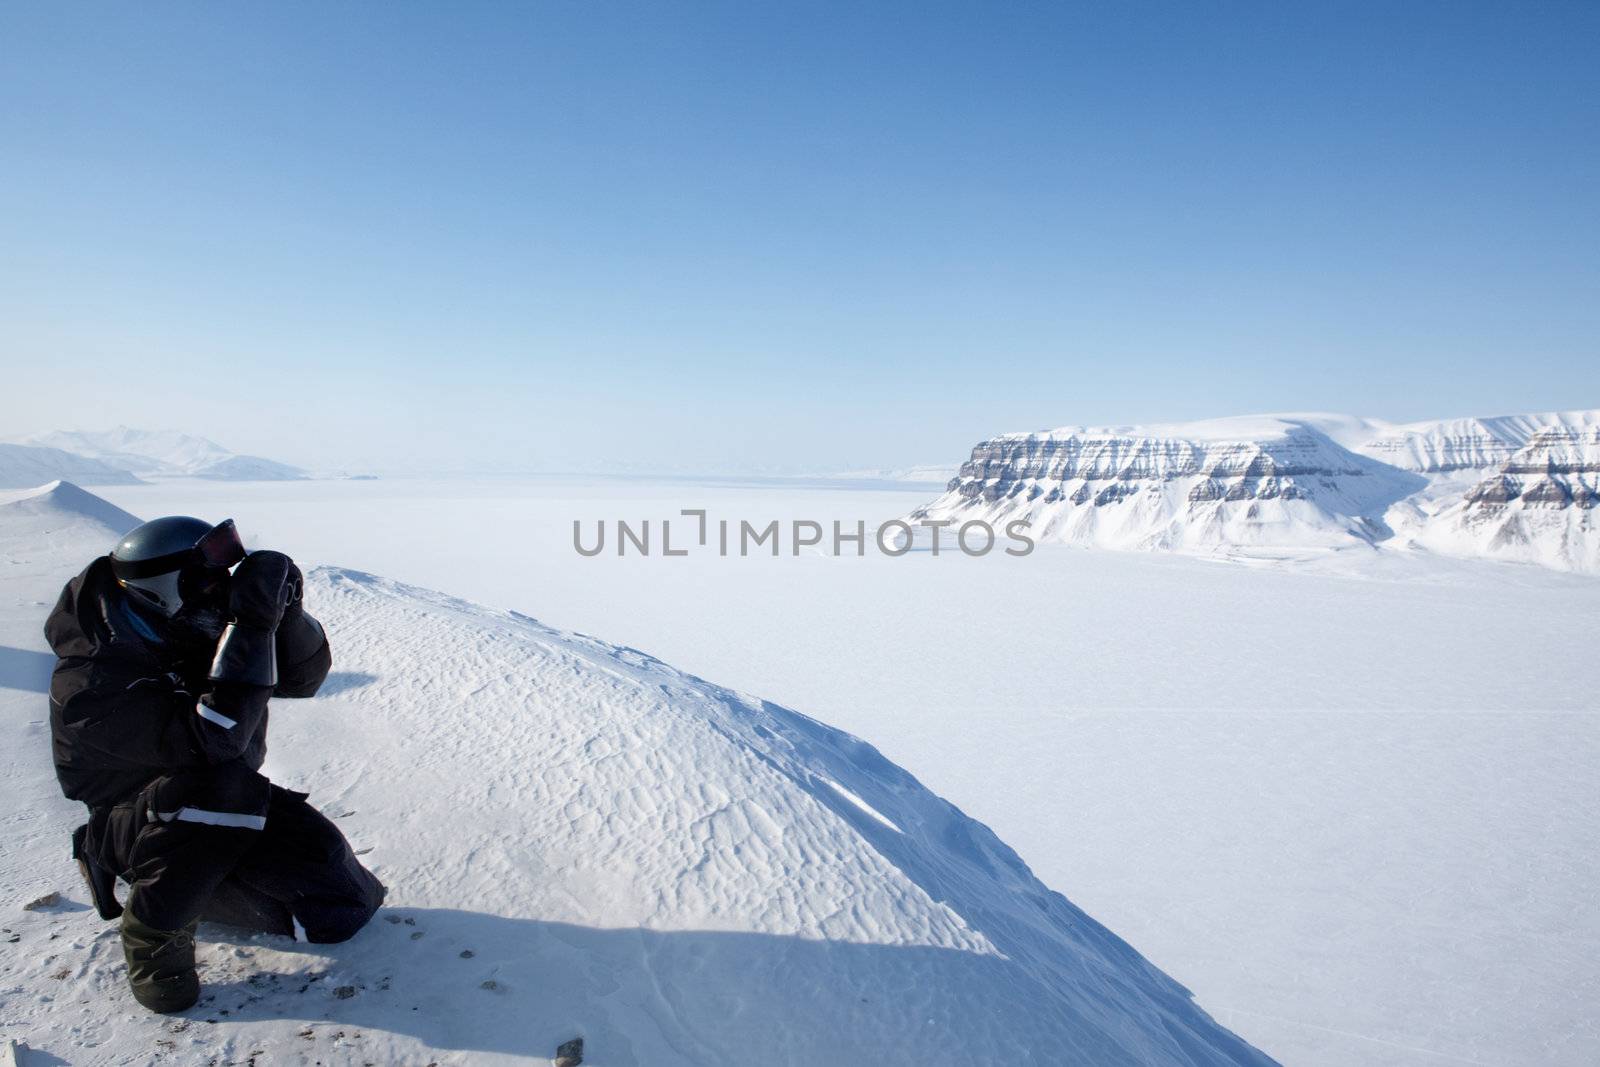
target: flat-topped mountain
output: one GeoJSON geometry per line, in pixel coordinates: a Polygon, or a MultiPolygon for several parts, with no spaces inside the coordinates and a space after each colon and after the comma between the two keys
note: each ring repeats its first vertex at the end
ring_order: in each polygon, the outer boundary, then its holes
{"type": "Polygon", "coordinates": [[[913,519],[1006,523],[1024,519],[1038,540],[1105,548],[1178,551],[1226,555],[1363,547],[1426,549],[1452,555],[1494,556],[1583,571],[1600,569],[1600,529],[1596,525],[1596,436],[1600,434],[1600,410],[1399,423],[1331,414],[1285,414],[1142,426],[1068,427],[1043,432],[1002,434],[979,443],[941,496],[911,514],[913,519]]]}

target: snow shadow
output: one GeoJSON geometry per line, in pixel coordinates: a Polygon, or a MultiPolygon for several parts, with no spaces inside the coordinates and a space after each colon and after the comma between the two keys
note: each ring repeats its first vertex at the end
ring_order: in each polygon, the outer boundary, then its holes
{"type": "MultiPolygon", "coordinates": [[[[34,1048],[20,1040],[15,1047],[16,1067],[69,1067],[71,1062],[45,1050],[34,1048]]],[[[0,1064],[8,1064],[12,1061],[0,1057],[0,1064]]]]}
{"type": "Polygon", "coordinates": [[[450,909],[387,908],[351,942],[334,946],[294,945],[273,938],[274,947],[320,959],[287,973],[254,972],[229,983],[205,976],[208,999],[187,1015],[229,1023],[284,1018],[310,1023],[306,1047],[337,1037],[352,1058],[362,1057],[357,1028],[372,1042],[381,1030],[414,1038],[432,1050],[550,1057],[559,1043],[580,1034],[586,1041],[585,1062],[597,1067],[811,1063],[824,1056],[862,1063],[971,1064],[1271,1063],[1183,1000],[1142,1007],[1126,999],[1125,977],[1109,973],[1079,975],[1083,996],[1063,997],[1027,964],[996,955],[922,946],[850,943],[744,932],[604,929],[450,909]]]}
{"type": "Polygon", "coordinates": [[[377,680],[378,676],[367,672],[351,671],[333,671],[328,674],[316,695],[322,697],[340,695],[366,686],[377,680]]]}
{"type": "Polygon", "coordinates": [[[8,646],[0,646],[0,687],[40,693],[48,693],[50,678],[56,662],[56,657],[49,653],[15,648],[8,646]]]}

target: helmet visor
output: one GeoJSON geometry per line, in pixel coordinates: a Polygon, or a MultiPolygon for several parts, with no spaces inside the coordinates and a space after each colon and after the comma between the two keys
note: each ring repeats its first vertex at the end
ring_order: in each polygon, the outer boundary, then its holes
{"type": "Polygon", "coordinates": [[[210,568],[230,568],[244,559],[246,552],[233,520],[230,518],[214,527],[199,540],[194,547],[204,565],[210,568]]]}

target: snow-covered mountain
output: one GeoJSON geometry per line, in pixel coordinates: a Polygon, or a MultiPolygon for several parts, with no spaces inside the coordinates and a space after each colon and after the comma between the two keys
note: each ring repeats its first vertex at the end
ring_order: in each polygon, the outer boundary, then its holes
{"type": "Polygon", "coordinates": [[[101,461],[110,466],[142,475],[163,477],[184,476],[220,480],[290,480],[307,477],[306,472],[296,467],[259,457],[236,454],[209,439],[173,431],[149,431],[123,427],[107,431],[58,431],[36,435],[28,440],[29,444],[45,445],[101,461]]]}
{"type": "Polygon", "coordinates": [[[128,471],[94,459],[53,447],[0,442],[0,489],[17,489],[35,486],[56,479],[67,479],[86,485],[136,484],[141,480],[128,471]]]}
{"type": "Polygon", "coordinates": [[[1600,411],[1590,410],[1427,421],[1407,424],[1386,424],[1372,420],[1363,420],[1369,429],[1364,439],[1353,443],[1355,450],[1402,469],[1433,475],[1465,470],[1481,471],[1499,467],[1542,430],[1591,426],[1600,423],[1600,411]]]}
{"type": "MultiPolygon", "coordinates": [[[[615,1065],[794,1065],[829,1063],[1186,1065],[1270,1063],[1196,1007],[1184,989],[1034,875],[1008,846],[862,741],[794,712],[680,672],[640,652],[359,572],[319,566],[308,574],[306,598],[333,638],[337,670],[316,700],[275,702],[268,772],[333,815],[391,889],[387,908],[350,944],[318,947],[203,928],[200,961],[208,998],[177,1020],[143,1014],[126,998],[115,929],[94,917],[61,846],[82,812],[60,798],[50,768],[43,690],[50,657],[23,648],[0,693],[0,788],[11,821],[0,886],[13,902],[62,895],[9,918],[4,1032],[40,1052],[82,1066],[169,1055],[182,1062],[464,1063],[545,1062],[560,1041],[583,1035],[591,1062],[615,1065]]],[[[38,623],[62,581],[111,542],[131,517],[66,484],[0,503],[0,637],[39,647],[38,623]]]]}
{"type": "Polygon", "coordinates": [[[1590,572],[1600,572],[1600,438],[1600,425],[1543,428],[1462,496],[1426,518],[1415,534],[1417,542],[1448,554],[1477,554],[1590,572]]]}
{"type": "Polygon", "coordinates": [[[1193,423],[1102,428],[1070,427],[1041,433],[1006,434],[979,443],[941,496],[913,513],[911,519],[1004,522],[1027,519],[1035,538],[1095,547],[1228,554],[1280,553],[1346,547],[1422,548],[1452,555],[1501,557],[1584,571],[1600,570],[1600,535],[1595,520],[1590,443],[1600,428],[1600,410],[1401,423],[1322,413],[1229,418],[1193,423]]]}
{"type": "Polygon", "coordinates": [[[1392,504],[1422,487],[1423,479],[1349,451],[1312,426],[1292,418],[1268,416],[1142,427],[1070,427],[1044,433],[1003,435],[980,443],[941,497],[913,514],[917,519],[964,521],[979,517],[997,525],[1026,518],[1035,538],[1112,548],[1199,551],[1238,547],[1338,546],[1373,543],[1390,535],[1382,517],[1392,504]]]}

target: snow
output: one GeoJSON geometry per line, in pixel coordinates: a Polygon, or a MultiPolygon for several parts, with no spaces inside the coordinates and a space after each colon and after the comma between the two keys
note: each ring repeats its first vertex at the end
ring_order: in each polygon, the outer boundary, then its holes
{"type": "Polygon", "coordinates": [[[1553,428],[1578,428],[1600,425],[1600,409],[1449,419],[1375,427],[1377,431],[1353,446],[1377,459],[1411,470],[1432,473],[1464,468],[1481,469],[1497,467],[1541,430],[1553,428]]]}
{"type": "MultiPolygon", "coordinates": [[[[1600,1061],[1600,911],[1592,887],[1600,882],[1600,715],[1591,665],[1600,630],[1600,580],[1554,570],[1373,549],[1230,565],[1179,555],[1080,551],[1044,544],[1029,557],[875,556],[576,558],[571,521],[669,516],[703,506],[715,517],[878,521],[907,513],[926,494],[564,479],[378,482],[164,483],[104,490],[129,511],[236,517],[249,541],[453,592],[629,646],[870,738],[886,757],[996,831],[1050,888],[1063,892],[1188,988],[1214,1017],[1284,1063],[1322,1067],[1459,1063],[1584,1067],[1600,1061]]],[[[37,647],[33,621],[13,646],[37,647]]]]}
{"type": "Polygon", "coordinates": [[[90,538],[116,538],[138,523],[137,518],[107,501],[68,482],[57,480],[35,488],[0,493],[0,523],[7,537],[15,541],[24,541],[36,549],[42,545],[78,544],[90,538]]]}
{"type": "Polygon", "coordinates": [[[109,431],[56,431],[35,435],[32,441],[113,463],[138,473],[165,475],[195,471],[230,457],[233,453],[207,438],[171,431],[149,431],[119,426],[109,431]]]}
{"type": "Polygon", "coordinates": [[[1067,426],[1032,434],[999,434],[997,439],[1019,439],[1032,437],[1044,440],[1077,437],[1126,437],[1138,439],[1173,439],[1209,442],[1237,442],[1270,440],[1283,437],[1303,424],[1295,415],[1262,415],[1236,416],[1181,422],[1096,427],[1088,426],[1067,426]]]}
{"type": "Polygon", "coordinates": [[[108,544],[128,516],[78,489],[60,484],[0,504],[0,640],[7,648],[0,702],[8,848],[0,862],[0,885],[15,946],[0,965],[0,1026],[29,1050],[79,1064],[152,1062],[167,1053],[181,1061],[495,1063],[547,1058],[561,1041],[582,1034],[594,1064],[813,1064],[843,1057],[878,1063],[1269,1063],[1198,1011],[1183,989],[1036,877],[1004,843],[862,741],[776,704],[709,683],[635,650],[349,568],[321,566],[308,573],[307,599],[335,640],[336,671],[318,699],[275,703],[269,775],[290,787],[308,789],[390,886],[389,908],[349,945],[324,947],[205,929],[200,959],[209,999],[177,1020],[143,1014],[125,993],[115,928],[92,918],[63,846],[81,811],[58,795],[50,768],[44,692],[50,659],[40,648],[39,623],[62,581],[108,544]],[[31,912],[19,906],[54,890],[63,901],[31,912]]]}
{"type": "Polygon", "coordinates": [[[102,462],[55,448],[7,443],[0,443],[0,489],[22,489],[36,486],[54,479],[72,479],[87,485],[134,484],[140,480],[126,470],[116,468],[102,462]]]}
{"type": "Polygon", "coordinates": [[[873,807],[857,794],[834,780],[824,777],[821,781],[869,816],[896,833],[903,833],[899,826],[873,807]]]}
{"type": "Polygon", "coordinates": [[[821,477],[830,480],[840,480],[902,484],[907,486],[918,484],[942,486],[955,476],[958,468],[957,464],[925,464],[910,467],[855,469],[831,473],[821,477]]]}
{"type": "Polygon", "coordinates": [[[1536,431],[1526,443],[1483,479],[1457,498],[1436,497],[1433,514],[1412,519],[1409,533],[1415,542],[1446,554],[1502,558],[1591,573],[1600,573],[1600,518],[1595,503],[1600,500],[1600,427],[1550,428],[1536,431]]]}
{"type": "Polygon", "coordinates": [[[1034,539],[1100,548],[1175,551],[1210,554],[1315,548],[1334,549],[1369,546],[1389,535],[1382,517],[1388,509],[1426,484],[1421,477],[1352,453],[1312,427],[1270,416],[1141,428],[1068,428],[1041,435],[1006,435],[981,443],[945,494],[914,512],[910,519],[960,524],[981,519],[997,529],[1025,520],[1034,539]]]}
{"type": "Polygon", "coordinates": [[[153,477],[197,477],[220,480],[278,480],[303,478],[307,475],[298,468],[258,457],[239,455],[208,439],[174,431],[149,431],[120,426],[108,431],[56,431],[33,435],[23,443],[46,446],[101,462],[113,468],[153,477]]]}
{"type": "Polygon", "coordinates": [[[1600,519],[1595,519],[1592,475],[1584,444],[1600,432],[1600,409],[1393,425],[1378,420],[1327,413],[1261,415],[1143,426],[1067,427],[1036,434],[1002,434],[979,443],[943,494],[908,513],[908,521],[985,522],[997,528],[1022,520],[1036,539],[1102,549],[1179,552],[1245,561],[1371,548],[1512,560],[1589,573],[1600,572],[1600,519]],[[1534,462],[1554,480],[1549,486],[1523,486],[1530,494],[1508,510],[1482,506],[1480,483],[1528,472],[1534,462]]]}
{"type": "Polygon", "coordinates": [[[253,481],[292,480],[308,477],[303,471],[285,464],[253,456],[234,455],[191,471],[193,477],[215,480],[253,481]]]}

